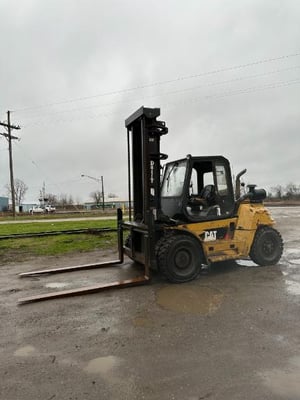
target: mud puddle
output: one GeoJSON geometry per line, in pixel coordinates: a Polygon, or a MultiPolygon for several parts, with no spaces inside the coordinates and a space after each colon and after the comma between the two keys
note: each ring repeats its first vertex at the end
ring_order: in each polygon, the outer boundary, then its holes
{"type": "Polygon", "coordinates": [[[152,320],[147,317],[137,317],[133,319],[133,325],[137,327],[150,327],[154,325],[154,324],[153,320],[152,320]]]}
{"type": "Polygon", "coordinates": [[[115,356],[111,356],[101,357],[100,357],[90,360],[87,365],[84,369],[87,373],[94,374],[99,374],[103,376],[106,376],[110,374],[114,368],[120,365],[121,361],[121,359],[115,356]]]}
{"type": "Polygon", "coordinates": [[[52,282],[45,284],[46,289],[47,288],[54,289],[64,288],[70,285],[68,284],[70,283],[60,282],[52,282]]]}
{"type": "Polygon", "coordinates": [[[265,384],[274,394],[278,395],[287,400],[294,400],[300,398],[300,378],[299,380],[300,372],[300,357],[298,356],[290,359],[287,368],[283,370],[276,369],[269,371],[265,371],[262,375],[265,384]]]}
{"type": "Polygon", "coordinates": [[[156,298],[157,304],[163,308],[168,310],[182,313],[186,313],[206,315],[216,312],[222,303],[224,296],[221,291],[208,287],[200,286],[178,285],[173,285],[162,288],[157,291],[156,298]]]}
{"type": "Polygon", "coordinates": [[[29,345],[21,347],[14,352],[14,356],[21,357],[28,357],[32,355],[36,350],[33,346],[29,345]]]}

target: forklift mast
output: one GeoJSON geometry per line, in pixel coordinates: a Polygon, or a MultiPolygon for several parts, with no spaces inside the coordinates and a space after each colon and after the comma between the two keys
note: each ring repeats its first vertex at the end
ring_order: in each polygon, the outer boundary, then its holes
{"type": "Polygon", "coordinates": [[[160,178],[161,166],[160,161],[166,159],[168,156],[160,152],[160,136],[169,133],[164,121],[158,121],[157,118],[160,114],[160,108],[149,108],[141,107],[124,122],[127,129],[128,163],[128,183],[129,205],[129,221],[122,224],[130,231],[128,240],[125,242],[124,251],[130,258],[144,265],[147,276],[150,266],[155,264],[155,222],[161,214],[160,178]]]}
{"type": "Polygon", "coordinates": [[[161,169],[160,160],[165,160],[168,156],[160,152],[160,137],[168,132],[167,128],[164,121],[158,121],[157,118],[160,114],[160,108],[147,108],[141,107],[124,122],[127,129],[128,169],[129,216],[130,221],[140,222],[149,225],[149,218],[153,215],[155,220],[161,211],[160,188],[160,173],[161,169]]]}

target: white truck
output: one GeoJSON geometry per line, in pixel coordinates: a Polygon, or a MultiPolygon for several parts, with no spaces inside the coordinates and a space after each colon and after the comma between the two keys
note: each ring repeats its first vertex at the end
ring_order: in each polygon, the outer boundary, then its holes
{"type": "Polygon", "coordinates": [[[44,207],[45,213],[54,213],[56,210],[56,208],[49,204],[44,207]]]}
{"type": "Polygon", "coordinates": [[[56,208],[50,205],[42,206],[41,206],[36,205],[29,209],[29,213],[32,214],[37,214],[50,213],[54,213],[56,210],[56,208]]]}

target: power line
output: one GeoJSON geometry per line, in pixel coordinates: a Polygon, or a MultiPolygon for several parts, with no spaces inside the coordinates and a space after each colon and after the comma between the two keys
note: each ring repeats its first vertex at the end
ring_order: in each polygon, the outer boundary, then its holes
{"type": "Polygon", "coordinates": [[[265,90],[274,89],[276,88],[288,86],[296,84],[300,84],[300,78],[289,81],[273,83],[268,84],[259,86],[246,88],[244,89],[240,89],[233,91],[223,93],[214,95],[209,95],[205,97],[207,98],[219,98],[237,95],[240,94],[251,94],[249,93],[265,90]]]}
{"type": "Polygon", "coordinates": [[[185,104],[197,102],[201,100],[220,99],[233,96],[240,95],[246,95],[254,93],[259,91],[263,91],[285,87],[292,86],[290,85],[300,84],[300,78],[294,80],[281,82],[272,83],[264,85],[251,87],[220,93],[215,94],[211,95],[207,95],[203,97],[196,97],[192,99],[187,100],[183,100],[179,102],[171,104],[174,107],[179,105],[177,104],[185,104]]]}
{"type": "Polygon", "coordinates": [[[25,152],[25,148],[19,144],[21,143],[16,143],[18,148],[23,152],[23,154],[31,163],[38,171],[43,177],[43,178],[47,180],[47,186],[52,186],[59,190],[59,191],[63,192],[62,187],[59,185],[65,185],[63,184],[71,183],[82,182],[82,180],[78,178],[76,179],[62,181],[58,182],[56,181],[52,181],[51,177],[49,177],[48,173],[46,173],[44,169],[40,167],[40,165],[35,161],[32,158],[27,151],[27,148],[25,152]]]}
{"type": "MultiPolygon", "coordinates": [[[[265,85],[259,86],[250,87],[229,92],[225,92],[217,94],[203,96],[201,97],[194,97],[190,99],[186,100],[182,100],[176,103],[168,103],[171,104],[182,104],[193,103],[194,101],[205,100],[216,98],[228,97],[233,96],[240,94],[246,95],[257,91],[261,91],[279,88],[281,87],[294,85],[300,83],[300,80],[296,79],[296,80],[276,82],[265,85]]],[[[77,121],[87,120],[91,120],[99,118],[106,118],[110,117],[114,115],[119,115],[120,112],[111,111],[111,112],[102,113],[86,117],[83,116],[75,118],[61,119],[52,120],[47,122],[43,121],[39,121],[34,123],[29,123],[28,125],[24,125],[23,128],[35,126],[41,126],[44,124],[56,123],[54,124],[63,123],[69,123],[77,121]]],[[[128,103],[125,104],[128,105],[128,103]]]]}
{"type": "MultiPolygon", "coordinates": [[[[206,87],[211,87],[228,84],[229,83],[239,82],[243,80],[252,79],[268,76],[278,73],[299,69],[300,65],[289,67],[287,68],[279,69],[262,73],[251,75],[242,76],[240,77],[222,81],[205,83],[187,88],[179,89],[170,91],[163,93],[158,93],[153,95],[143,96],[143,99],[147,99],[164,96],[183,93],[188,92],[206,87]]],[[[125,103],[125,99],[117,101],[107,103],[88,106],[63,110],[42,114],[36,117],[24,117],[33,120],[37,119],[41,119],[41,117],[50,117],[54,115],[67,113],[72,112],[76,112],[84,110],[89,110],[95,108],[101,108],[120,104],[125,103]]],[[[140,101],[140,98],[136,98],[134,99],[129,99],[129,101],[140,101]]]]}
{"type": "Polygon", "coordinates": [[[272,62],[294,57],[300,56],[300,53],[294,53],[292,54],[284,55],[277,57],[264,59],[252,62],[237,65],[228,67],[224,67],[201,73],[192,75],[184,76],[162,81],[153,82],[148,84],[140,85],[131,88],[119,89],[98,94],[89,96],[84,96],[72,99],[65,100],[51,103],[47,103],[42,105],[23,108],[14,110],[14,112],[22,112],[26,111],[33,110],[71,103],[89,100],[95,98],[113,95],[126,93],[151,87],[164,85],[177,82],[216,74],[240,69],[272,62]]]}

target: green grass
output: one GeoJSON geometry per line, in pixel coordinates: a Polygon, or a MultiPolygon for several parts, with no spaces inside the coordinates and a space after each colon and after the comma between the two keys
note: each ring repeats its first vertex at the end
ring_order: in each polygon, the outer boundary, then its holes
{"type": "MultiPolygon", "coordinates": [[[[64,255],[74,253],[91,251],[110,248],[117,248],[117,232],[106,232],[99,234],[78,234],[50,236],[35,238],[24,238],[0,240],[0,264],[11,262],[19,262],[37,256],[49,256],[64,255]]],[[[116,228],[116,219],[112,220],[97,220],[54,222],[23,223],[17,224],[0,224],[0,235],[7,235],[17,233],[31,233],[51,231],[79,229],[84,228],[101,228],[105,227],[116,228]]]]}
{"type": "Polygon", "coordinates": [[[34,222],[14,223],[0,224],[0,236],[19,233],[29,233],[48,232],[77,229],[88,228],[117,228],[117,223],[115,218],[110,220],[90,220],[68,221],[61,222],[53,220],[50,222],[34,222]]]}
{"type": "Polygon", "coordinates": [[[116,233],[107,233],[99,235],[84,234],[68,235],[62,235],[51,237],[34,238],[12,239],[0,241],[0,264],[23,261],[32,257],[39,256],[52,256],[63,255],[80,252],[80,253],[98,250],[104,250],[110,248],[117,248],[117,237],[116,233]]]}
{"type": "Polygon", "coordinates": [[[117,210],[113,210],[102,212],[104,211],[87,211],[73,212],[75,213],[69,212],[61,212],[46,214],[37,214],[31,215],[28,213],[21,214],[17,214],[15,218],[10,214],[4,213],[0,213],[0,221],[16,221],[16,220],[20,221],[27,220],[30,222],[30,220],[39,220],[43,221],[47,220],[79,218],[84,218],[84,217],[88,218],[99,217],[110,217],[115,220],[117,215],[117,210]]]}

